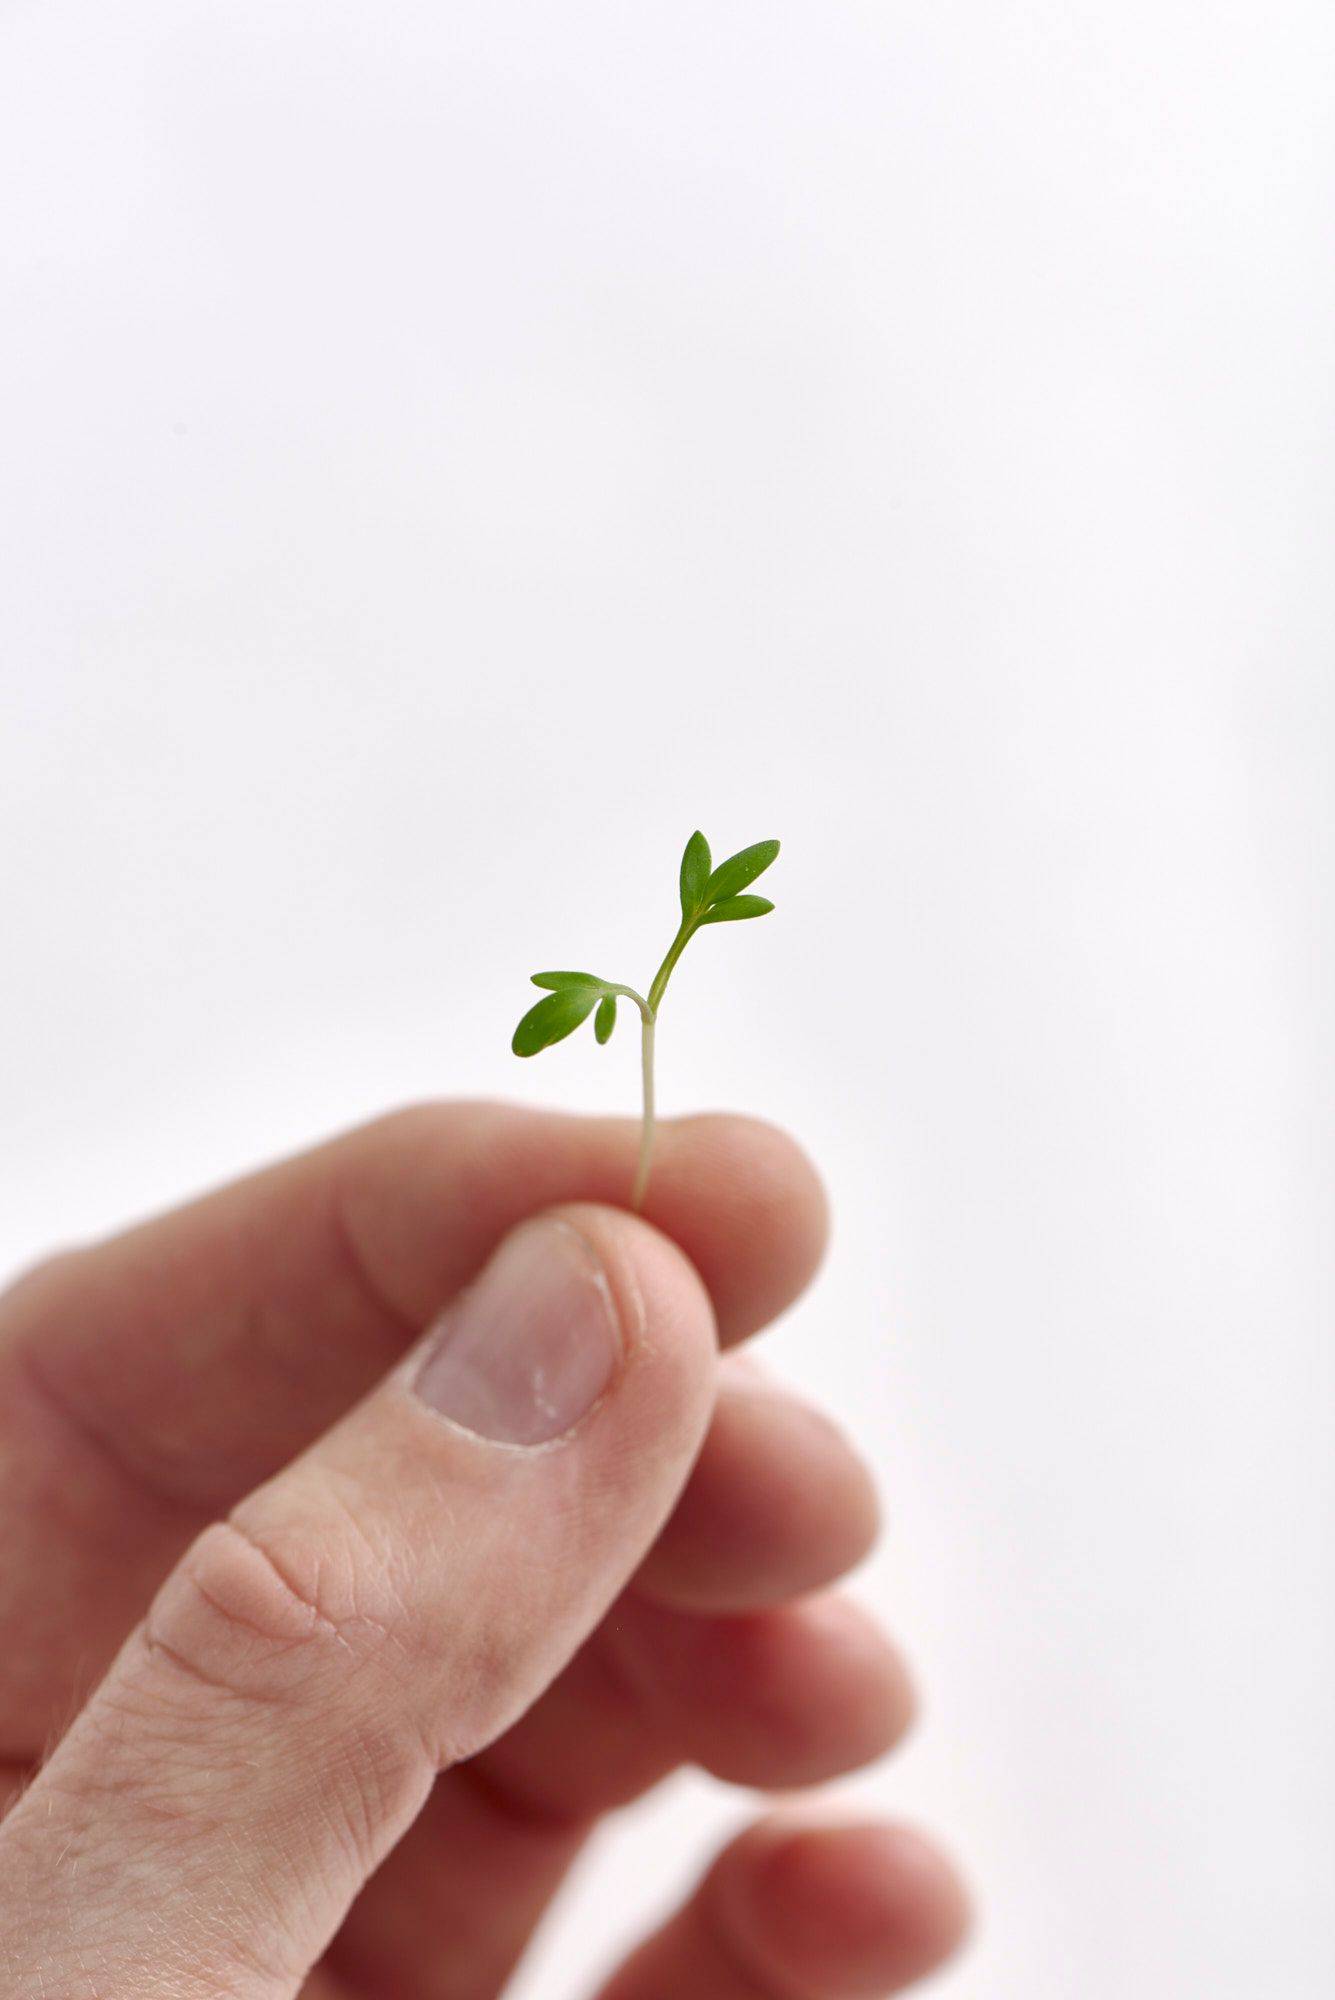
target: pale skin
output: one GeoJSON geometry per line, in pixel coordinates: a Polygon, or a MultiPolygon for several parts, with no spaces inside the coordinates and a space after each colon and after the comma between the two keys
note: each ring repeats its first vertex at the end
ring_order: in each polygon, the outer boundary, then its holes
{"type": "MultiPolygon", "coordinates": [[[[108,1241],[49,1259],[0,1297],[0,1757],[10,1808],[0,1823],[0,1992],[27,2000],[496,2000],[597,1821],[687,1763],[747,1792],[822,1786],[890,1750],[909,1725],[913,1698],[899,1652],[836,1585],[873,1542],[877,1511],[866,1467],[839,1430],[731,1349],[758,1332],[804,1290],[822,1251],[826,1217],[818,1180],[792,1143],[768,1126],[712,1116],[661,1125],[643,1215],[624,1209],[639,1140],[634,1123],[554,1117],[492,1105],[438,1105],[396,1114],[108,1241]],[[576,1256],[570,1340],[595,1294],[613,1332],[605,1378],[580,1420],[539,1443],[477,1430],[427,1404],[421,1336],[463,1286],[474,1306],[520,1238],[526,1268],[576,1256]]],[[[590,1968],[595,2000],[865,2000],[906,1989],[954,1950],[966,1925],[965,1898],[951,1862],[922,1833],[852,1812],[824,1793],[810,1808],[760,1812],[739,1795],[739,1834],[702,1868],[698,1886],[617,1969],[590,1968]]],[[[826,1338],[877,1338],[880,1330],[839,1327],[826,1338]]]]}

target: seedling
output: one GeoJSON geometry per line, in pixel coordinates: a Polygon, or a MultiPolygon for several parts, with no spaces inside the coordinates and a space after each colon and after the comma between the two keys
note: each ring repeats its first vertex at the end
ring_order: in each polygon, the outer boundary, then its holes
{"type": "Polygon", "coordinates": [[[778,840],[764,840],[740,851],[714,868],[705,836],[697,830],[686,844],[680,868],[681,924],[645,995],[626,985],[583,972],[560,971],[532,974],[533,984],[548,991],[521,1019],[512,1038],[513,1053],[526,1058],[570,1035],[592,1014],[597,1043],[606,1045],[616,1025],[618,998],[624,997],[636,1006],[641,1020],[643,1112],[640,1144],[631,1204],[640,1208],[648,1182],[655,1132],[654,1087],[654,1039],[658,1013],[670,976],[691,937],[706,925],[750,919],[768,914],[775,906],[763,896],[743,893],[772,863],[780,850],[778,840]]]}

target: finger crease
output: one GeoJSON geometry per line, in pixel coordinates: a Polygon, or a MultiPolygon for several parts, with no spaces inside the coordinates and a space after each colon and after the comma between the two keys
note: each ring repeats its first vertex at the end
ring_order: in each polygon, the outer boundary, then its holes
{"type": "MultiPolygon", "coordinates": [[[[311,1595],[299,1587],[293,1577],[266,1546],[233,1516],[221,1525],[241,1540],[266,1566],[284,1592],[311,1620],[315,1628],[349,1651],[353,1651],[352,1643],[342,1625],[324,1611],[311,1595]]],[[[205,1590],[192,1570],[191,1581],[201,1596],[233,1623],[247,1624],[262,1637],[269,1638],[267,1630],[237,1615],[233,1608],[221,1605],[205,1590]]],[[[372,1618],[359,1614],[353,1623],[379,1637],[387,1637],[387,1628],[372,1618]]]]}
{"type": "Polygon", "coordinates": [[[214,1693],[222,1694],[246,1705],[280,1707],[288,1705],[284,1697],[271,1692],[260,1693],[247,1691],[243,1696],[236,1687],[222,1678],[210,1674],[164,1639],[154,1630],[150,1621],[143,1628],[143,1643],[150,1655],[163,1659],[173,1668],[192,1681],[214,1693]]]}
{"type": "Polygon", "coordinates": [[[198,1520],[198,1508],[140,1460],[122,1438],[105,1429],[81,1409],[52,1380],[32,1347],[19,1347],[15,1357],[23,1386],[48,1414],[140,1500],[145,1501],[173,1519],[198,1520]]]}
{"type": "Polygon", "coordinates": [[[416,1340],[422,1331],[421,1323],[396,1304],[373,1274],[364,1250],[350,1221],[339,1189],[335,1185],[329,1201],[329,1223],[335,1249],[351,1286],[375,1318],[387,1323],[404,1345],[416,1340]]]}
{"type": "Polygon", "coordinates": [[[464,1781],[484,1807],[525,1833],[549,1836],[555,1840],[574,1840],[586,1837],[594,1822],[594,1816],[569,1812],[526,1797],[473,1758],[453,1766],[449,1776],[464,1781]]]}

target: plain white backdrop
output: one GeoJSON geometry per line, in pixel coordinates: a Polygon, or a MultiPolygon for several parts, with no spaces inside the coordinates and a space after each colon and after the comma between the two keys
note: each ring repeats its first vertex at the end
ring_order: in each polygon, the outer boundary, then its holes
{"type": "MultiPolygon", "coordinates": [[[[850,1422],[882,1473],[890,1536],[861,1584],[906,1640],[926,1697],[913,1747],[852,1789],[958,1843],[983,1906],[978,1944],[938,1985],[943,2000],[1324,1999],[1335,1984],[1329,1869],[1335,1838],[1335,1450],[1331,886],[1335,15],[1317,0],[756,3],[304,0],[0,0],[0,1178],[0,1253],[7,1268],[409,1097],[459,1091],[633,1109],[634,1037],[575,1041],[521,1068],[506,1046],[533,965],[570,961],[646,978],[672,927],[676,855],[697,823],[720,851],[778,833],[774,918],[700,940],[664,1008],[660,1083],[665,1109],[734,1104],[790,1123],[827,1174],[838,1226],[825,1275],[768,1348],[850,1422]]],[[[747,1805],[688,1779],[609,1840],[532,1964],[525,1995],[573,1995],[747,1805]]]]}

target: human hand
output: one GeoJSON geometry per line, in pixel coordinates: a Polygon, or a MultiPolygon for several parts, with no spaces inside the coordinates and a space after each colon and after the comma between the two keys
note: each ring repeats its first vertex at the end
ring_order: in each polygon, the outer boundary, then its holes
{"type": "MultiPolygon", "coordinates": [[[[618,1210],[636,1148],[630,1126],[463,1104],[401,1112],[106,1243],[57,1256],[0,1298],[0,1756],[12,1803],[0,1826],[0,1970],[5,2000],[482,2000],[499,1994],[593,1824],[685,1762],[745,1788],[781,1789],[821,1782],[881,1754],[907,1726],[911,1699],[899,1657],[869,1620],[826,1587],[864,1553],[875,1527],[867,1474],[837,1431],[725,1348],[756,1332],[803,1288],[821,1252],[824,1204],[809,1167],[778,1132],[737,1119],[690,1119],[664,1128],[644,1220],[618,1210]]],[[[601,1988],[601,2000],[835,2000],[895,1991],[935,1965],[961,1934],[963,1897],[948,1863],[907,1829],[769,1817],[724,1850],[691,1900],[601,1988]]]]}

